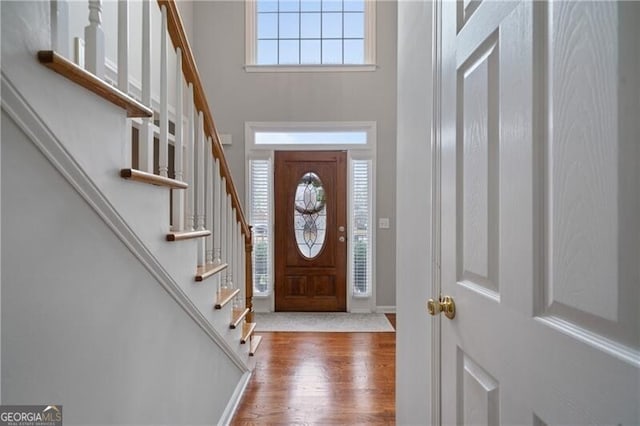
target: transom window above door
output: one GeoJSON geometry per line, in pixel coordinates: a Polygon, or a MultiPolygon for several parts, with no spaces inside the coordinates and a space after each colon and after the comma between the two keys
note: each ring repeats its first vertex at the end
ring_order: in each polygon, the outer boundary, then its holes
{"type": "Polygon", "coordinates": [[[316,71],[375,70],[375,0],[246,0],[246,55],[247,71],[316,71]]]}

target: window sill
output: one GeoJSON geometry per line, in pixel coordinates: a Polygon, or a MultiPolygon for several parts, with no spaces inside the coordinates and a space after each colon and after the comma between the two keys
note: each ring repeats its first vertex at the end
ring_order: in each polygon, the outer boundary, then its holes
{"type": "Polygon", "coordinates": [[[363,65],[245,65],[244,68],[246,72],[266,72],[270,73],[287,72],[291,73],[292,72],[369,72],[376,71],[378,67],[374,64],[365,64],[363,65]]]}

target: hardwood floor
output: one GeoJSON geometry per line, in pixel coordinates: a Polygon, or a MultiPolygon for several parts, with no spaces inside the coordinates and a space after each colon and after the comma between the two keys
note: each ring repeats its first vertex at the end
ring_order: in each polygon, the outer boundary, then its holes
{"type": "MultiPolygon", "coordinates": [[[[256,355],[257,361],[255,371],[231,424],[235,425],[284,424],[337,424],[344,425],[367,424],[395,424],[395,333],[275,333],[261,333],[263,340],[256,355]]],[[[391,322],[395,326],[395,315],[388,315],[391,322]]]]}

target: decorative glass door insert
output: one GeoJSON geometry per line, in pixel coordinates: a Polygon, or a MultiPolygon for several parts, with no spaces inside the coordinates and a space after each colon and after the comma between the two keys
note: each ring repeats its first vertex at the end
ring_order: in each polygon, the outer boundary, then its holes
{"type": "Polygon", "coordinates": [[[319,254],[324,245],[326,233],[326,200],[325,193],[321,179],[316,173],[308,172],[302,176],[296,187],[294,203],[294,218],[295,236],[298,248],[303,257],[309,259],[313,259],[319,254]]]}

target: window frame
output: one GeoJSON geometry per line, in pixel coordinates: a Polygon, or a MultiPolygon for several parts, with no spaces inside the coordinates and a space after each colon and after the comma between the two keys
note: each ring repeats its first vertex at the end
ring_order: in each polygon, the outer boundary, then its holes
{"type": "Polygon", "coordinates": [[[257,64],[257,0],[245,0],[245,63],[244,68],[246,72],[351,72],[374,71],[377,69],[376,56],[376,0],[365,0],[364,17],[365,21],[364,26],[364,64],[295,64],[279,65],[275,64],[263,65],[257,64]]]}

